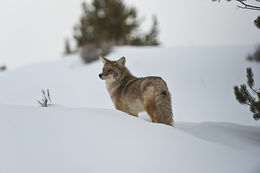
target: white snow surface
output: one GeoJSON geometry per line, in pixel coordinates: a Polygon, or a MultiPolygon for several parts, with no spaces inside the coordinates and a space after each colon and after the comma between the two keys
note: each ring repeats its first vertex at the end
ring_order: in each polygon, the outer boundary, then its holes
{"type": "Polygon", "coordinates": [[[136,118],[115,110],[107,109],[75,108],[69,108],[57,106],[46,108],[27,106],[15,106],[1,105],[0,128],[1,143],[0,144],[0,173],[32,173],[37,172],[41,173],[51,172],[55,173],[60,172],[65,173],[78,172],[76,173],[91,172],[119,172],[150,172],[148,173],[169,172],[188,173],[193,172],[204,173],[233,173],[257,173],[260,169],[260,127],[246,126],[230,123],[219,123],[213,122],[197,123],[175,122],[175,128],[161,124],[156,124],[136,118]]]}
{"type": "Polygon", "coordinates": [[[172,96],[172,103],[175,123],[174,127],[161,124],[151,123],[146,113],[137,118],[116,110],[113,106],[105,87],[105,83],[97,77],[102,69],[102,62],[97,62],[87,65],[82,64],[78,55],[69,56],[55,62],[46,62],[0,73],[0,173],[39,173],[104,172],[112,173],[130,172],[128,173],[143,172],[214,173],[258,173],[260,169],[260,129],[259,122],[254,121],[248,107],[240,105],[235,99],[232,86],[246,83],[246,68],[251,66],[255,75],[256,86],[260,86],[260,64],[245,61],[247,54],[253,51],[252,47],[242,46],[238,47],[181,47],[177,48],[149,47],[145,48],[127,47],[116,48],[107,58],[114,60],[126,55],[127,60],[126,65],[135,76],[161,76],[167,83],[172,96]],[[37,100],[41,98],[41,89],[50,89],[53,106],[46,108],[39,107],[37,100]]]}
{"type": "MultiPolygon", "coordinates": [[[[133,47],[124,47],[116,48],[107,58],[115,60],[126,55],[126,65],[133,74],[140,77],[147,76],[160,76],[166,81],[172,96],[172,104],[175,121],[196,122],[208,121],[227,122],[233,122],[248,125],[259,125],[259,122],[254,121],[248,107],[240,105],[235,98],[233,89],[234,85],[238,85],[246,83],[246,68],[251,66],[254,74],[256,86],[260,87],[260,63],[253,63],[246,60],[247,55],[253,52],[254,47],[240,46],[242,47],[184,47],[174,48],[152,47],[143,48],[133,47]]],[[[30,105],[35,106],[39,104],[35,101],[41,97],[41,89],[49,88],[54,103],[62,106],[75,107],[103,108],[114,109],[113,105],[105,86],[105,82],[99,79],[98,74],[101,73],[103,65],[100,60],[88,65],[83,65],[77,54],[64,58],[59,61],[41,63],[6,72],[0,73],[0,104],[30,105]]]]}

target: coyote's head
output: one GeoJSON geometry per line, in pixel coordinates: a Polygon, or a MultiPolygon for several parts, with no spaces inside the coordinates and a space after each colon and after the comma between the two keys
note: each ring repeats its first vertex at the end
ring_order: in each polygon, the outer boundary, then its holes
{"type": "Polygon", "coordinates": [[[100,59],[104,64],[103,70],[101,74],[99,74],[99,77],[104,80],[108,80],[107,79],[111,80],[116,80],[120,78],[122,74],[125,69],[125,61],[126,61],[125,57],[123,57],[116,61],[111,61],[107,59],[102,56],[99,56],[100,59]]]}

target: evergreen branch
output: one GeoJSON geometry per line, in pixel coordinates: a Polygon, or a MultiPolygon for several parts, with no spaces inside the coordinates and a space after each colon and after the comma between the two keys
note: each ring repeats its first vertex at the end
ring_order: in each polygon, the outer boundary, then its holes
{"type": "Polygon", "coordinates": [[[260,93],[256,91],[258,90],[256,90],[252,87],[249,86],[249,87],[254,93],[258,95],[260,93]]]}
{"type": "Polygon", "coordinates": [[[239,102],[239,103],[244,104],[250,106],[251,106],[251,103],[249,103],[247,98],[246,97],[242,88],[243,88],[243,86],[242,84],[240,90],[238,86],[234,86],[234,91],[236,98],[239,102]]]}
{"type": "Polygon", "coordinates": [[[255,102],[255,98],[252,97],[252,96],[247,89],[246,85],[241,85],[242,94],[243,94],[247,101],[251,104],[255,102]]]}
{"type": "Polygon", "coordinates": [[[253,92],[257,94],[258,97],[258,101],[254,101],[257,100],[253,97],[252,96],[247,89],[247,86],[244,84],[240,85],[240,89],[238,86],[234,86],[234,93],[238,102],[242,104],[247,105],[250,107],[250,111],[253,113],[253,117],[255,120],[259,120],[260,118],[260,92],[257,92],[254,88],[253,90],[254,84],[254,82],[252,70],[251,68],[247,68],[247,83],[250,89],[252,89],[253,92]]]}
{"type": "Polygon", "coordinates": [[[239,102],[239,103],[243,104],[247,104],[247,100],[243,94],[242,93],[241,88],[240,90],[238,86],[234,86],[234,93],[236,97],[236,98],[239,102]]]}
{"type": "Polygon", "coordinates": [[[247,68],[247,83],[249,87],[253,87],[254,86],[254,82],[252,70],[249,66],[249,68],[247,68]]]}
{"type": "Polygon", "coordinates": [[[256,94],[258,94],[258,93],[254,88],[254,82],[253,73],[251,67],[250,67],[248,68],[247,69],[247,83],[250,89],[256,94]]]}

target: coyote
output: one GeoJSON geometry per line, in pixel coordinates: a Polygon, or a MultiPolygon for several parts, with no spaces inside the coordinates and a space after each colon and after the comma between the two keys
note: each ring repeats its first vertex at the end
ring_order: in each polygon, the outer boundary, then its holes
{"type": "Polygon", "coordinates": [[[165,82],[162,78],[158,77],[148,77],[140,78],[133,76],[125,66],[126,59],[124,56],[117,61],[111,61],[101,56],[100,55],[100,60],[104,63],[103,72],[98,76],[102,79],[106,81],[106,86],[111,98],[114,105],[118,110],[125,112],[129,114],[137,117],[139,112],[147,112],[153,122],[162,123],[169,125],[173,125],[171,99],[167,86],[165,82]]]}

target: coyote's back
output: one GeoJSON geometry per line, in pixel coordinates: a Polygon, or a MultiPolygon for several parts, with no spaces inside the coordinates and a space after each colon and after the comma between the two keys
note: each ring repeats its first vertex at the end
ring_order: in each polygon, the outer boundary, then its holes
{"type": "Polygon", "coordinates": [[[99,58],[104,62],[104,67],[102,73],[98,76],[102,79],[106,80],[107,89],[116,108],[117,109],[127,113],[134,116],[138,116],[138,113],[141,112],[146,111],[150,117],[153,122],[163,123],[169,125],[173,125],[172,112],[171,101],[171,97],[169,91],[165,82],[162,78],[158,77],[150,77],[138,78],[132,75],[125,66],[125,58],[123,57],[116,61],[111,61],[102,57],[99,58]]]}

